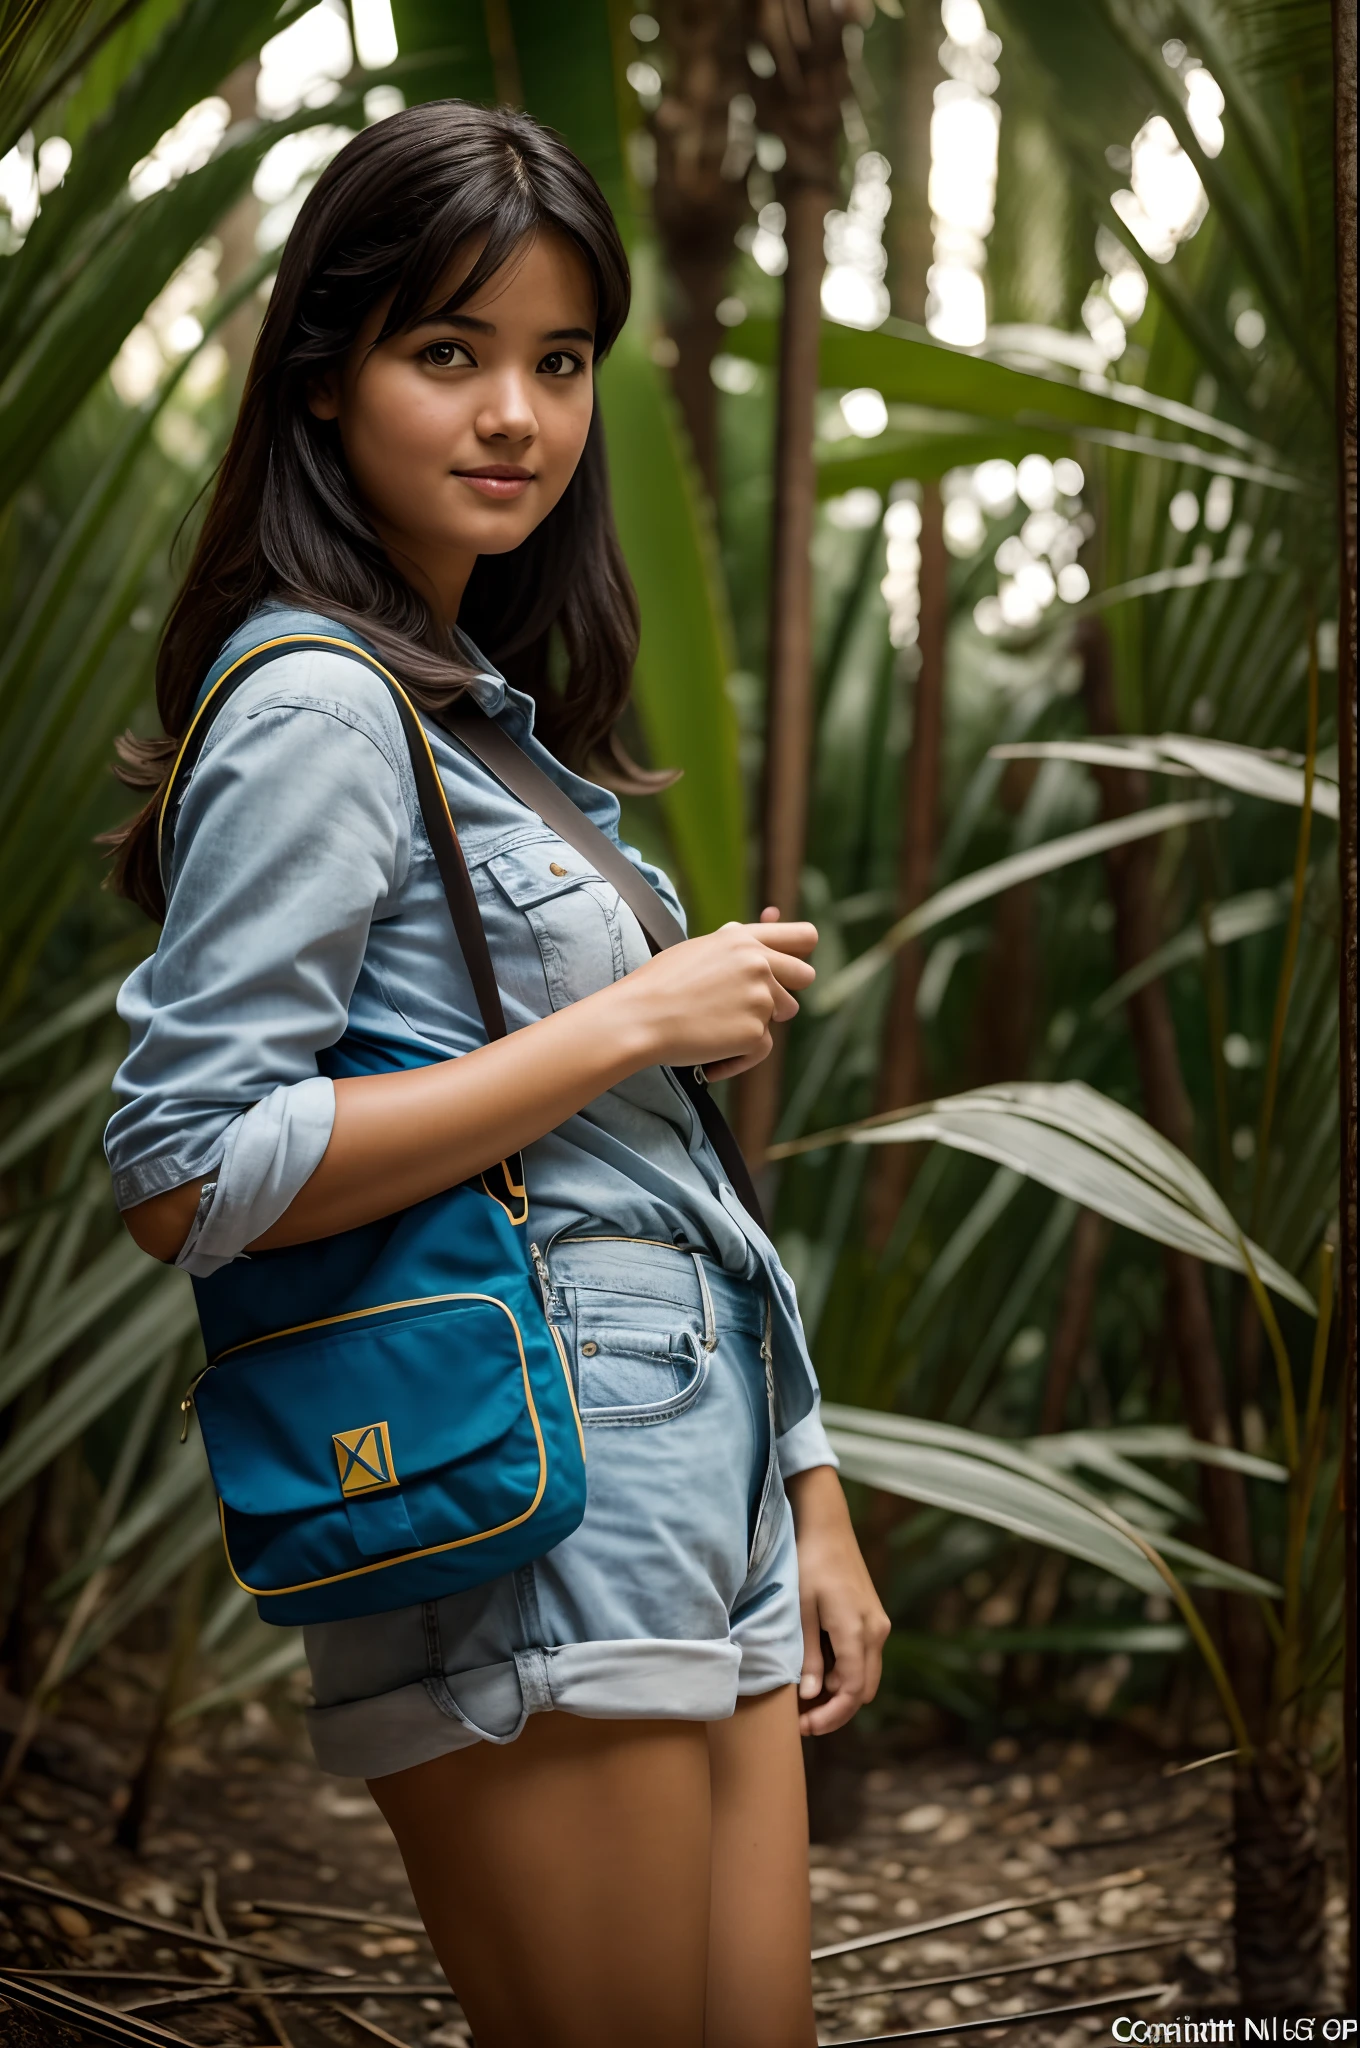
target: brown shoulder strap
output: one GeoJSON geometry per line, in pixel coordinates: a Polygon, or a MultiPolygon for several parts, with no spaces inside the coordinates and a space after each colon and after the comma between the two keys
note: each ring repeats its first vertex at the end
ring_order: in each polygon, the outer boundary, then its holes
{"type": "Polygon", "coordinates": [[[219,712],[251,677],[283,652],[322,651],[354,661],[379,677],[388,689],[400,719],[415,778],[420,806],[457,936],[489,1041],[507,1035],[503,1009],[479,908],[455,826],[447,804],[426,733],[404,688],[372,655],[338,633],[333,637],[314,633],[277,635],[232,662],[204,695],[182,741],[161,803],[158,824],[158,855],[162,884],[168,894],[172,870],[178,798],[219,712]]]}
{"type": "Polygon", "coordinates": [[[466,696],[439,714],[439,722],[452,733],[514,794],[587,859],[633,911],[656,952],[683,941],[686,934],[659,894],[614,842],[589,819],[555,781],[539,768],[502,728],[466,696]]]}
{"type": "MultiPolygon", "coordinates": [[[[684,931],[661,897],[631,861],[525,753],[500,726],[465,695],[438,715],[440,724],[455,737],[516,796],[589,861],[632,910],[655,953],[685,940],[684,931]]],[[[762,1229],[769,1231],[750,1171],[735,1137],[712,1096],[701,1068],[674,1069],[677,1081],[691,1101],[702,1126],[739,1199],[762,1229]]]]}

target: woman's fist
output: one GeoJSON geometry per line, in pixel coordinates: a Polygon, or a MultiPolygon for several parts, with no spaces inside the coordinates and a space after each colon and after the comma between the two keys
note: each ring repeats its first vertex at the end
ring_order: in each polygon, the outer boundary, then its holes
{"type": "Polygon", "coordinates": [[[771,1050],[771,1025],[789,1021],[799,1010],[795,994],[816,979],[809,958],[819,938],[815,926],[805,922],[778,923],[767,913],[759,924],[728,924],[716,932],[670,947],[614,985],[617,998],[631,1007],[656,1064],[706,1067],[712,1080],[724,1079],[756,1064],[771,1050]]]}

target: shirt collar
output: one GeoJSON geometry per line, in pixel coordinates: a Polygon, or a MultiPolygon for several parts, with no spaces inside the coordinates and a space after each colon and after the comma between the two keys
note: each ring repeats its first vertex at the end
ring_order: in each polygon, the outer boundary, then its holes
{"type": "Polygon", "coordinates": [[[458,628],[459,637],[474,666],[474,673],[467,686],[468,693],[483,711],[503,724],[514,733],[532,734],[535,710],[534,701],[530,695],[511,686],[462,628],[458,628]]]}

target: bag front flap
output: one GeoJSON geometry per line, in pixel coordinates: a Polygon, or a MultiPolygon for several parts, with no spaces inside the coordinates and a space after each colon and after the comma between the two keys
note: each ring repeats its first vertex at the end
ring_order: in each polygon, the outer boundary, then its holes
{"type": "Polygon", "coordinates": [[[395,1489],[444,1469],[490,1461],[510,1488],[535,1488],[542,1453],[520,1322],[504,1303],[489,1297],[424,1302],[280,1336],[225,1357],[202,1377],[194,1397],[216,1489],[231,1510],[250,1515],[284,1515],[322,1509],[395,1489]]]}

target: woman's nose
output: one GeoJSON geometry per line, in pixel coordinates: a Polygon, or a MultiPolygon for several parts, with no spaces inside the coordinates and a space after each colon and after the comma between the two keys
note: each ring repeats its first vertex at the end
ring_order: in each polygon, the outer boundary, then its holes
{"type": "Polygon", "coordinates": [[[537,421],[531,394],[525,379],[517,373],[496,378],[485,395],[475,423],[479,437],[486,440],[503,439],[520,443],[537,435],[537,421]]]}

